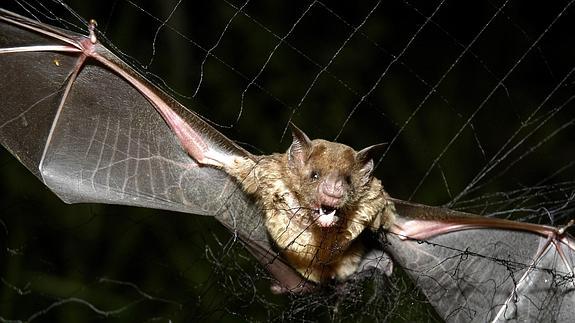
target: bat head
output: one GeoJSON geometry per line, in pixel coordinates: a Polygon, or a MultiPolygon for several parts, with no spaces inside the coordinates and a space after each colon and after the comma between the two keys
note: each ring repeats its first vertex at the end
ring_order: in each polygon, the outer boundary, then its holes
{"type": "Polygon", "coordinates": [[[326,228],[336,226],[342,217],[353,217],[354,207],[363,193],[368,189],[374,166],[373,155],[383,144],[368,147],[358,152],[346,145],[319,139],[310,140],[307,135],[293,125],[293,141],[287,152],[289,177],[294,191],[298,196],[301,206],[306,209],[311,210],[312,222],[321,227],[326,228]]]}

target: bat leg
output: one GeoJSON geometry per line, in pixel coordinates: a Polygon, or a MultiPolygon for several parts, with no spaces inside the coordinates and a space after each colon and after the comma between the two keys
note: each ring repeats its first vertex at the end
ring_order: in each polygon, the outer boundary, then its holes
{"type": "Polygon", "coordinates": [[[379,272],[384,274],[389,277],[393,271],[393,262],[390,256],[382,250],[373,249],[363,256],[361,261],[358,266],[357,273],[360,273],[372,270],[376,270],[379,272]]]}
{"type": "Polygon", "coordinates": [[[271,284],[270,289],[272,293],[277,295],[290,294],[305,294],[313,292],[318,289],[318,285],[307,282],[304,282],[294,287],[289,288],[284,285],[280,282],[275,282],[271,284]]]}

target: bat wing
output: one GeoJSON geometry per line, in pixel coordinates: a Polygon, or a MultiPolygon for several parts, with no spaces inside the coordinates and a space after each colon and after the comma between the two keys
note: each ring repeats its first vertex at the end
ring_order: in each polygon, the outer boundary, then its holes
{"type": "Polygon", "coordinates": [[[575,241],[567,233],[552,227],[473,216],[459,212],[395,200],[398,217],[397,224],[386,236],[388,244],[387,250],[395,260],[413,279],[442,317],[451,322],[485,322],[508,321],[531,322],[567,322],[575,320],[575,282],[573,271],[575,260],[575,241]]]}
{"type": "MultiPolygon", "coordinates": [[[[187,155],[170,128],[156,110],[150,99],[141,94],[140,90],[116,71],[95,60],[83,60],[82,51],[76,47],[87,37],[67,32],[2,11],[0,65],[3,71],[0,75],[2,111],[0,118],[0,135],[3,145],[46,185],[67,203],[92,202],[133,205],[212,215],[218,212],[228,200],[241,200],[241,195],[223,172],[209,167],[201,167],[187,155]]],[[[237,154],[241,153],[233,144],[216,132],[197,116],[186,110],[131,69],[105,48],[97,43],[95,49],[99,54],[136,78],[200,132],[209,131],[207,144],[237,154]]]]}
{"type": "MultiPolygon", "coordinates": [[[[232,179],[219,169],[199,165],[190,155],[201,158],[204,164],[212,164],[217,160],[250,155],[158,88],[103,46],[88,37],[49,26],[0,9],[0,142],[23,164],[60,198],[67,203],[98,203],[130,205],[214,216],[248,245],[255,244],[250,250],[266,266],[270,264],[271,247],[261,220],[260,211],[232,179]]],[[[292,270],[284,262],[274,261],[275,267],[282,266],[282,271],[292,270]]],[[[289,280],[289,286],[296,283],[293,274],[289,280]]]]}

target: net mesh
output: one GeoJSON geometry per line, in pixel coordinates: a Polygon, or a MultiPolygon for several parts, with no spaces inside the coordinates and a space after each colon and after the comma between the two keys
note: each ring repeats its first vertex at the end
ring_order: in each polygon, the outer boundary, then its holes
{"type": "MultiPolygon", "coordinates": [[[[575,49],[571,42],[575,23],[572,1],[545,3],[518,1],[463,2],[451,1],[372,1],[333,3],[314,1],[135,1],[123,0],[95,2],[12,0],[1,6],[51,24],[85,33],[85,18],[95,18],[103,41],[185,105],[210,121],[216,128],[254,153],[282,152],[290,143],[289,122],[295,123],[311,137],[333,140],[358,148],[381,142],[389,143],[377,163],[376,172],[390,194],[397,198],[492,216],[562,226],[573,217],[575,151],[572,147],[575,49]]],[[[240,321],[326,320],[441,321],[399,267],[391,278],[374,272],[309,295],[272,295],[269,289],[270,277],[230,234],[212,218],[117,206],[63,204],[3,150],[0,165],[2,208],[0,222],[0,321],[182,321],[197,320],[240,321]]]]}

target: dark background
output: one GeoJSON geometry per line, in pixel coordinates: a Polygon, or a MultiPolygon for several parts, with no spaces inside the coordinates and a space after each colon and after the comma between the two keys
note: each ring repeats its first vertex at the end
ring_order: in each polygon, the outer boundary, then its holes
{"type": "MultiPolygon", "coordinates": [[[[166,24],[162,24],[176,6],[176,1],[69,1],[69,6],[82,17],[97,19],[103,42],[108,42],[177,99],[212,122],[221,131],[255,153],[283,151],[289,144],[288,122],[294,122],[311,137],[336,140],[358,148],[381,142],[390,143],[377,166],[377,175],[394,197],[435,205],[446,205],[471,212],[521,218],[559,225],[571,218],[574,156],[572,137],[574,78],[569,74],[575,65],[573,10],[566,1],[543,4],[520,1],[463,2],[419,1],[364,1],[360,4],[301,1],[249,1],[234,18],[243,1],[182,1],[166,24]],[[195,95],[202,72],[202,83],[195,95]]],[[[380,290],[377,282],[368,283],[363,292],[354,291],[348,299],[320,294],[298,298],[270,295],[265,273],[217,222],[211,218],[127,207],[95,205],[64,205],[4,150],[0,154],[1,209],[0,214],[0,278],[0,318],[45,321],[188,321],[193,319],[225,321],[284,319],[327,320],[340,318],[419,321],[435,318],[400,273],[380,290]],[[367,294],[385,300],[370,303],[367,294]]],[[[42,20],[83,33],[84,24],[56,3],[28,1],[28,11],[42,20]]],[[[13,1],[5,1],[1,6],[27,13],[13,1]]]]}

